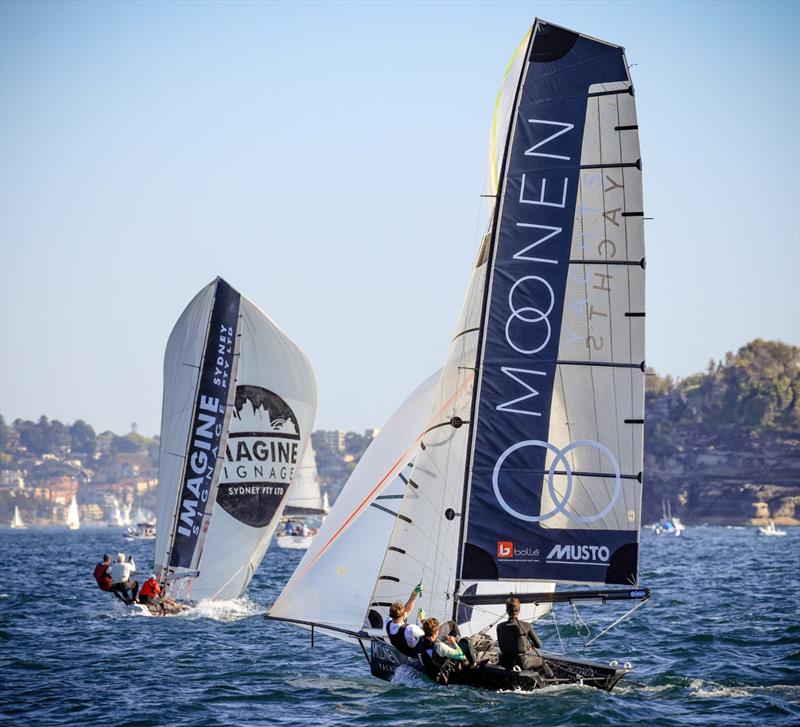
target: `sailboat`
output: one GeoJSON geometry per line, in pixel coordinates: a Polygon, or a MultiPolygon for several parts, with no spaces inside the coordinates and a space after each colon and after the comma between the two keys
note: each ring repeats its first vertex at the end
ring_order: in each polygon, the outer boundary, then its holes
{"type": "Polygon", "coordinates": [[[14,529],[27,529],[27,525],[23,522],[20,511],[18,506],[15,506],[14,511],[14,515],[10,527],[14,529]]]}
{"type": "Polygon", "coordinates": [[[673,516],[671,510],[671,503],[667,501],[662,501],[662,520],[654,525],[654,531],[656,535],[672,535],[679,537],[686,528],[677,516],[673,516]]]}
{"type": "Polygon", "coordinates": [[[632,612],[650,598],[650,589],[637,587],[642,482],[644,403],[644,256],[641,169],[633,89],[623,48],[536,19],[510,62],[497,100],[490,138],[490,223],[479,250],[447,359],[420,418],[411,416],[407,401],[369,448],[268,616],[323,633],[359,642],[374,676],[390,680],[399,664],[410,661],[389,643],[385,628],[390,603],[407,599],[417,582],[423,584],[422,608],[441,620],[456,619],[462,633],[486,644],[478,668],[457,671],[446,679],[496,689],[533,689],[552,684],[581,683],[609,691],[631,668],[546,652],[547,670],[512,672],[499,667],[493,638],[510,594],[522,601],[522,620],[541,618],[557,603],[630,601],[632,612]]]}
{"type": "Polygon", "coordinates": [[[67,509],[66,518],[66,525],[71,530],[76,530],[80,528],[80,523],[79,512],[76,497],[73,495],[71,502],[67,509]]]}
{"type": "Polygon", "coordinates": [[[280,548],[306,550],[310,545],[318,529],[310,526],[308,520],[312,517],[324,517],[330,509],[321,493],[316,463],[316,456],[310,443],[304,452],[302,460],[291,489],[287,503],[276,534],[276,543],[280,548]]]}
{"type": "Polygon", "coordinates": [[[768,522],[767,526],[763,526],[758,528],[758,534],[764,536],[785,536],[787,531],[777,529],[773,521],[770,519],[768,522]]]}
{"type": "Polygon", "coordinates": [[[167,595],[178,601],[237,598],[243,593],[263,557],[281,515],[301,455],[309,440],[316,408],[316,386],[311,366],[304,354],[263,311],[219,277],[195,296],[178,320],[168,340],[165,357],[154,570],[167,595]]]}
{"type": "Polygon", "coordinates": [[[120,527],[124,527],[126,524],[124,520],[118,499],[114,497],[113,503],[113,507],[111,515],[111,522],[113,526],[120,527]]]}

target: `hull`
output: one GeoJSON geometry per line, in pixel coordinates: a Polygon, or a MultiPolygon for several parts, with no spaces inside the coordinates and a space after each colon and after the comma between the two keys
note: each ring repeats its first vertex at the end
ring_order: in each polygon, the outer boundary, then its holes
{"type": "Polygon", "coordinates": [[[310,546],[313,539],[313,535],[299,536],[280,535],[276,537],[276,542],[279,548],[286,549],[290,549],[307,550],[310,546]]]}
{"type": "Polygon", "coordinates": [[[531,691],[547,687],[572,684],[592,687],[610,692],[631,669],[609,664],[543,652],[546,668],[532,671],[510,671],[496,663],[497,651],[493,650],[480,656],[478,665],[473,668],[458,667],[450,668],[453,662],[448,662],[444,668],[424,667],[418,659],[406,657],[382,639],[372,639],[370,644],[369,661],[372,675],[388,681],[392,679],[398,666],[408,664],[439,684],[458,684],[496,691],[531,691]]]}

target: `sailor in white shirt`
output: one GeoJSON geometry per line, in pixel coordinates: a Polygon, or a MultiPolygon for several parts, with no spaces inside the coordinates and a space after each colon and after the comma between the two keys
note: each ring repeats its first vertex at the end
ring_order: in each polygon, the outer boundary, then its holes
{"type": "Polygon", "coordinates": [[[131,556],[126,563],[124,553],[118,553],[116,561],[108,570],[112,579],[111,591],[121,594],[122,598],[129,605],[135,602],[138,591],[139,585],[136,580],[131,580],[130,575],[136,571],[135,564],[131,556]]]}
{"type": "Polygon", "coordinates": [[[417,655],[417,646],[419,641],[424,635],[422,628],[415,624],[406,623],[407,616],[413,609],[417,596],[422,594],[422,586],[420,582],[415,588],[406,604],[399,601],[392,604],[389,611],[389,617],[385,623],[385,629],[391,644],[399,651],[407,656],[413,657],[417,655]]]}

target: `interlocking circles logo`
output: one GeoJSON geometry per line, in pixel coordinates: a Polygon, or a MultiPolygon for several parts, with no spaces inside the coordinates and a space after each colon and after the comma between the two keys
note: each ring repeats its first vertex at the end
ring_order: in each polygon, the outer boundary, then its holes
{"type": "Polygon", "coordinates": [[[539,440],[527,440],[515,444],[506,449],[498,459],[495,465],[492,477],[494,494],[503,509],[517,519],[528,522],[542,522],[562,514],[575,523],[586,524],[603,519],[612,509],[619,498],[622,487],[620,466],[614,454],[603,444],[590,440],[577,440],[560,449],[551,443],[539,440]],[[516,451],[528,447],[541,447],[549,450],[555,454],[547,473],[547,484],[551,499],[556,506],[548,512],[538,515],[528,515],[513,509],[502,496],[499,480],[503,464],[510,455],[516,451]],[[607,505],[595,514],[582,516],[567,510],[574,489],[573,470],[566,456],[569,452],[580,447],[590,447],[599,451],[612,466],[615,483],[613,492],[607,505]],[[566,487],[562,496],[558,493],[555,486],[556,469],[559,464],[563,465],[563,472],[566,476],[566,487]]]}

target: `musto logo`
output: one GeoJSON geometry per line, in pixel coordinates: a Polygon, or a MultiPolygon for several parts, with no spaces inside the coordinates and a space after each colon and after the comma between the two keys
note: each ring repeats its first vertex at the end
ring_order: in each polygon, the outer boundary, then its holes
{"type": "MultiPolygon", "coordinates": [[[[527,440],[515,444],[507,448],[500,456],[495,465],[492,478],[494,494],[502,508],[513,517],[528,522],[544,522],[560,513],[575,523],[586,524],[603,519],[612,509],[619,498],[622,486],[620,466],[614,454],[603,444],[590,440],[576,440],[561,449],[550,443],[538,440],[527,440]],[[511,507],[502,496],[499,479],[504,462],[514,452],[525,447],[541,447],[549,450],[555,454],[547,474],[547,484],[550,496],[556,507],[548,512],[537,515],[529,515],[519,512],[511,507]],[[590,447],[599,451],[611,465],[615,482],[614,490],[605,507],[590,515],[580,515],[575,512],[576,504],[570,502],[574,487],[572,466],[566,456],[570,451],[580,447],[590,447]],[[559,464],[563,469],[562,474],[566,474],[566,487],[562,496],[557,492],[554,481],[559,464]],[[568,504],[572,506],[573,512],[567,509],[568,504]]],[[[580,505],[594,505],[594,500],[581,492],[580,505]]]]}
{"type": "Polygon", "coordinates": [[[497,541],[497,558],[512,558],[514,554],[513,551],[513,542],[509,541],[497,541]]]}
{"type": "Polygon", "coordinates": [[[547,556],[547,563],[577,563],[591,565],[603,565],[607,567],[609,559],[609,550],[607,546],[585,545],[555,545],[547,556]]]}
{"type": "Polygon", "coordinates": [[[224,510],[242,523],[259,528],[269,523],[285,494],[293,475],[299,454],[300,435],[295,415],[283,399],[271,391],[255,386],[241,385],[236,388],[235,409],[233,413],[216,502],[224,510]]]}

